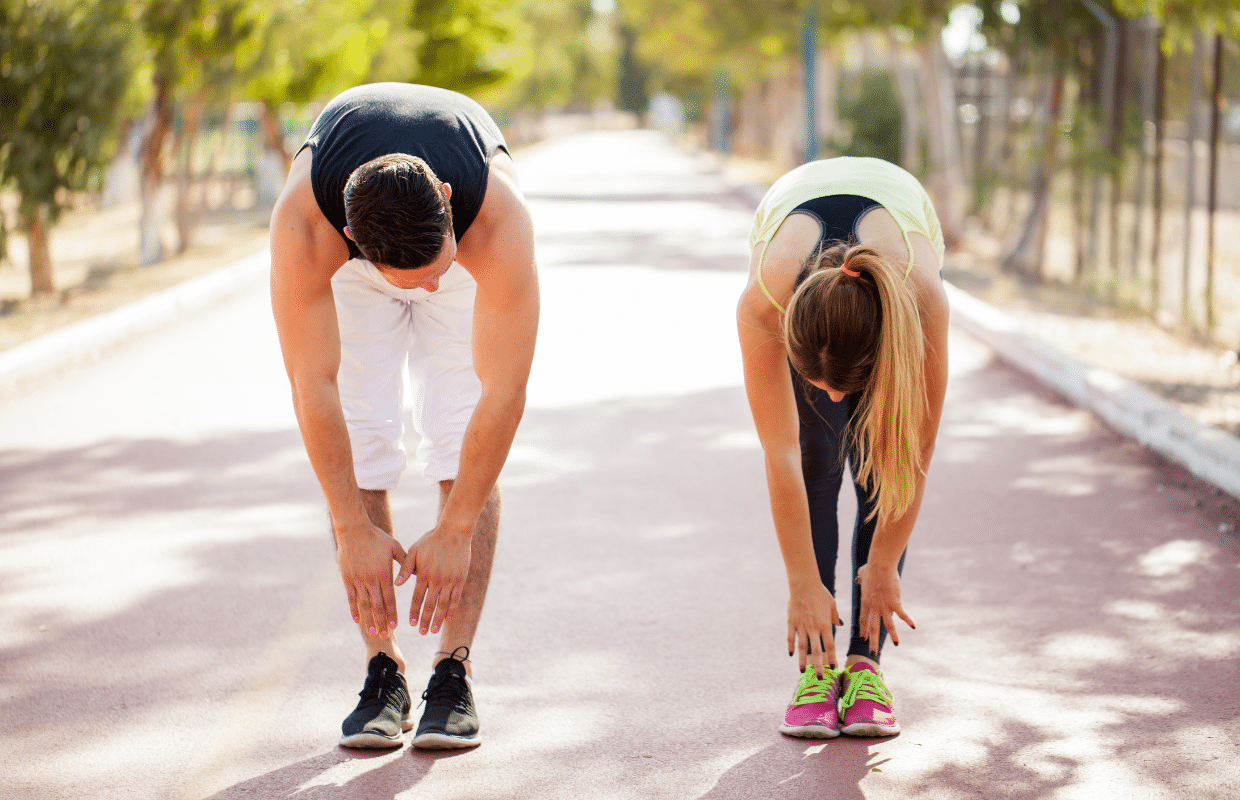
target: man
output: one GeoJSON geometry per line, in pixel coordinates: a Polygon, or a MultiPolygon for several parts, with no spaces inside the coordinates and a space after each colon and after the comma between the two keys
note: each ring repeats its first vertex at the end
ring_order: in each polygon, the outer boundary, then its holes
{"type": "Polygon", "coordinates": [[[478,743],[478,722],[472,699],[470,650],[488,584],[500,512],[498,480],[522,414],[538,319],[538,294],[531,222],[501,132],[481,106],[460,94],[432,87],[389,83],[355,87],[328,103],[292,164],[288,182],[274,208],[271,227],[273,309],[302,438],[326,499],[351,612],[361,629],[369,661],[360,703],[343,722],[341,744],[353,747],[397,747],[412,726],[404,658],[393,633],[397,625],[392,562],[400,563],[397,585],[416,575],[409,625],[441,636],[413,746],[428,748],[469,747],[478,743]],[[414,415],[424,476],[440,483],[437,525],[405,551],[394,535],[388,496],[407,462],[401,440],[405,364],[415,392],[414,415]]]}

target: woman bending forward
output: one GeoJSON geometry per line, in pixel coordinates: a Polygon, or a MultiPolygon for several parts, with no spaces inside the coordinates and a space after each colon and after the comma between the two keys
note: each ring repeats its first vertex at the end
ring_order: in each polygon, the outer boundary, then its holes
{"type": "Polygon", "coordinates": [[[752,251],[749,281],[737,310],[748,400],[763,450],[774,524],[789,582],[788,649],[799,656],[800,682],[779,730],[790,735],[827,738],[839,735],[880,736],[899,732],[891,696],[877,667],[886,634],[899,644],[894,617],[916,627],[901,603],[900,579],[905,551],[919,513],[946,389],[948,308],[939,273],[944,247],[936,213],[921,183],[899,167],[878,159],[842,157],[809,163],[786,174],[771,187],[757,210],[750,238],[752,251]],[[835,568],[838,545],[837,502],[847,458],[859,506],[854,527],[851,636],[843,669],[837,669],[833,626],[841,624],[835,599],[835,568]]]}

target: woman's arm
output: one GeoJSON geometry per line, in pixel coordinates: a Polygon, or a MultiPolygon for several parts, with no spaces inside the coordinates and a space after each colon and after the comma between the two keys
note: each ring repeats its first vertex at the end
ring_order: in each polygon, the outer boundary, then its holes
{"type": "MultiPolygon", "coordinates": [[[[808,504],[802,471],[796,401],[780,327],[780,314],[758,286],[755,268],[738,305],[737,318],[747,396],[765,458],[766,476],[774,524],[789,583],[788,638],[789,653],[798,652],[802,669],[808,661],[820,672],[824,665],[834,666],[835,659],[831,626],[841,624],[834,599],[820,580],[811,537],[808,504]]],[[[769,269],[769,259],[766,284],[777,298],[790,296],[795,273],[785,281],[782,269],[769,269]]]]}

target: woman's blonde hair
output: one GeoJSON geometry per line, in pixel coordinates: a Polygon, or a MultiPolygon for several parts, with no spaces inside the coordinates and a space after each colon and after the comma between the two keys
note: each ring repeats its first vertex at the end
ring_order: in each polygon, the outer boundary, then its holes
{"type": "Polygon", "coordinates": [[[871,248],[838,244],[823,250],[807,263],[784,317],[784,334],[789,359],[794,369],[806,379],[823,383],[837,391],[863,394],[847,433],[856,481],[865,487],[876,504],[869,518],[894,519],[908,510],[914,500],[917,479],[922,471],[920,433],[927,406],[923,381],[923,335],[918,308],[904,284],[904,274],[871,248]]]}

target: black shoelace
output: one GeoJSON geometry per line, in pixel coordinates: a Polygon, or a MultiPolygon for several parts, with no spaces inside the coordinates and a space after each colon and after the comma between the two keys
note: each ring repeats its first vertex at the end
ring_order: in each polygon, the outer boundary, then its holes
{"type": "Polygon", "coordinates": [[[399,675],[396,671],[386,667],[377,675],[368,675],[359,696],[362,700],[361,705],[386,705],[400,710],[403,704],[402,689],[399,675]]]}
{"type": "Polygon", "coordinates": [[[422,694],[422,699],[428,708],[433,706],[440,707],[446,706],[455,711],[466,713],[470,711],[471,705],[465,679],[452,673],[445,672],[433,675],[426,690],[422,694]]]}

